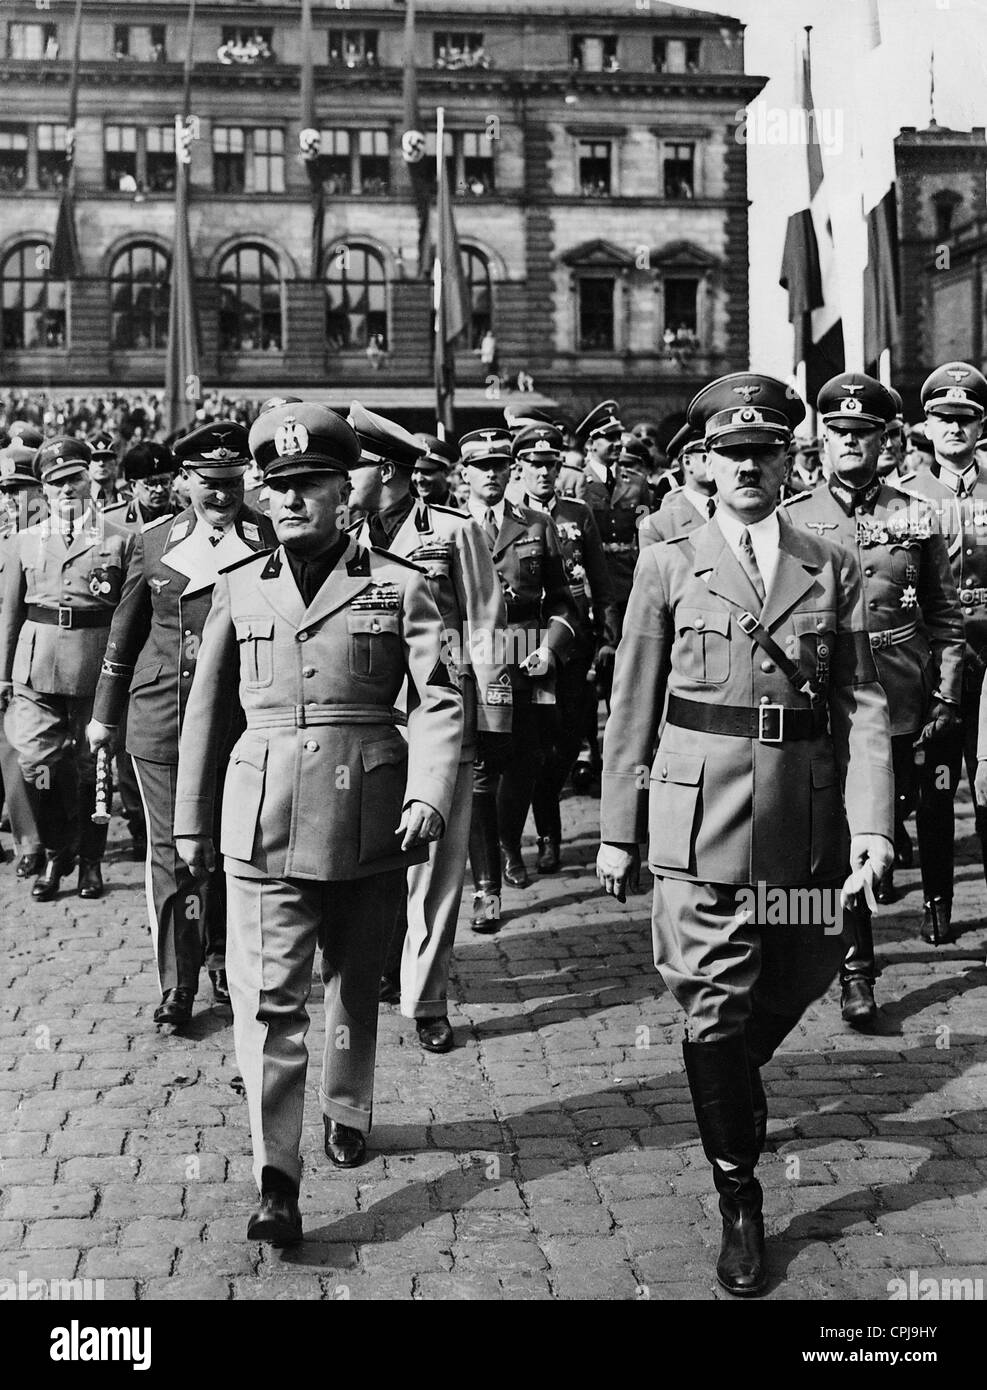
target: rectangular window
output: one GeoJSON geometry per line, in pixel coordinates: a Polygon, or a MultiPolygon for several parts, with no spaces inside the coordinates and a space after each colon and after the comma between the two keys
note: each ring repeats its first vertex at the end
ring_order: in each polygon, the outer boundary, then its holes
{"type": "Polygon", "coordinates": [[[8,24],[8,43],[7,54],[10,59],[35,60],[46,58],[50,60],[57,59],[59,52],[57,25],[52,23],[43,24],[12,22],[8,24]]]}
{"type": "Polygon", "coordinates": [[[330,129],[321,131],[321,166],[325,191],[330,195],[349,194],[352,190],[351,139],[348,130],[330,129]]]}
{"type": "Polygon", "coordinates": [[[245,192],[246,180],[245,134],[243,128],[218,126],[213,128],[213,158],[214,188],[216,192],[226,194],[239,194],[245,192]]]}
{"type": "Polygon", "coordinates": [[[668,51],[668,39],[656,37],[652,39],[652,64],[655,72],[662,73],[668,71],[669,56],[668,51]]]}
{"type": "Polygon", "coordinates": [[[27,180],[27,125],[5,125],[0,125],[0,193],[16,193],[24,188],[27,180]]]}
{"type": "Polygon", "coordinates": [[[268,26],[249,25],[222,25],[222,41],[217,53],[218,60],[225,64],[240,64],[249,65],[276,61],[273,46],[273,28],[268,26]]]}
{"type": "Polygon", "coordinates": [[[386,195],[390,190],[390,170],[389,141],[387,131],[360,131],[358,139],[359,163],[359,185],[361,193],[369,195],[386,195]]]}
{"type": "Polygon", "coordinates": [[[57,189],[63,186],[67,170],[65,157],[66,127],[65,123],[40,123],[37,128],[38,172],[39,188],[48,191],[57,189]]]}
{"type": "Polygon", "coordinates": [[[695,335],[698,327],[698,282],[693,278],[669,278],[664,279],[664,322],[666,335],[670,332],[677,335],[695,335]]]}
{"type": "Polygon", "coordinates": [[[105,188],[111,191],[137,192],[137,127],[108,125],[104,132],[105,188]]]}
{"type": "Polygon", "coordinates": [[[166,29],[164,25],[153,25],[147,26],[118,24],[113,27],[113,58],[118,59],[126,59],[143,62],[162,62],[166,60],[166,29]]]}
{"type": "Polygon", "coordinates": [[[685,70],[689,73],[694,73],[700,71],[701,47],[701,39],[689,39],[685,41],[685,70]]]}
{"type": "Polygon", "coordinates": [[[582,140],[578,142],[579,183],[582,196],[590,198],[603,198],[611,196],[612,175],[611,146],[610,141],[582,140]]]}
{"type": "Polygon", "coordinates": [[[615,280],[613,276],[599,277],[582,277],[578,283],[578,349],[585,351],[613,351],[615,344],[614,301],[615,280]]]}
{"type": "Polygon", "coordinates": [[[571,36],[570,45],[570,60],[573,67],[584,71],[597,72],[618,70],[617,50],[618,40],[616,34],[598,35],[579,34],[571,36]]]}
{"type": "Polygon", "coordinates": [[[377,66],[378,61],[378,45],[379,31],[366,29],[331,29],[328,34],[328,62],[330,66],[354,69],[377,66]]]}
{"type": "Polygon", "coordinates": [[[284,189],[284,132],[279,128],[257,128],[252,131],[253,154],[254,191],[261,193],[282,193],[284,189]]]}
{"type": "Polygon", "coordinates": [[[174,140],[175,135],[174,124],[164,126],[149,127],[146,132],[146,161],[147,186],[150,192],[166,193],[174,191],[176,170],[174,140]]]}
{"type": "Polygon", "coordinates": [[[477,197],[481,197],[493,192],[495,188],[494,163],[494,144],[483,132],[465,131],[461,135],[462,149],[462,185],[457,191],[477,197]]]}
{"type": "Polygon", "coordinates": [[[694,145],[690,144],[669,144],[664,147],[663,162],[663,185],[665,199],[688,199],[693,197],[695,192],[694,145]]]}
{"type": "Polygon", "coordinates": [[[489,63],[484,48],[484,34],[479,31],[445,31],[433,33],[433,51],[435,67],[447,69],[458,69],[476,67],[488,67],[489,63]]]}
{"type": "Polygon", "coordinates": [[[655,47],[661,43],[664,48],[664,66],[658,70],[674,73],[693,73],[699,71],[701,56],[701,39],[678,39],[654,40],[655,47]]]}

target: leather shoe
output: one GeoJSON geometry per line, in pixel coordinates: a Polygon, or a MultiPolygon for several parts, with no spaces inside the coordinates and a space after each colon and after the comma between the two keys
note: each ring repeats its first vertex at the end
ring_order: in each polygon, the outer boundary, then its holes
{"type": "Polygon", "coordinates": [[[33,899],[37,901],[49,901],[56,897],[60,889],[62,876],[70,871],[74,861],[72,857],[57,852],[45,851],[45,861],[42,869],[32,886],[31,893],[33,899]]]}
{"type": "Polygon", "coordinates": [[[39,874],[44,866],[45,862],[45,852],[41,849],[24,854],[18,859],[15,871],[17,878],[25,879],[39,874]]]}
{"type": "Polygon", "coordinates": [[[230,994],[228,986],[226,970],[208,971],[215,1001],[224,1004],[230,1004],[230,994]]]}
{"type": "Polygon", "coordinates": [[[191,1021],[194,992],[189,987],[179,986],[172,990],[165,991],[161,1003],[154,1012],[153,1019],[154,1023],[182,1024],[191,1021]]]}
{"type": "Polygon", "coordinates": [[[841,1012],[844,1021],[855,1029],[864,1030],[873,1025],[877,1016],[877,1010],[872,982],[860,976],[844,979],[841,992],[841,1012]]]}
{"type": "Polygon", "coordinates": [[[530,886],[531,881],[519,849],[509,849],[502,846],[505,861],[504,865],[503,876],[506,882],[513,887],[523,889],[530,886]]]}
{"type": "Polygon", "coordinates": [[[752,1205],[721,1199],[720,1209],[723,1220],[721,1249],[716,1269],[718,1281],[728,1292],[737,1297],[753,1297],[762,1293],[766,1287],[768,1278],[765,1266],[763,1217],[758,1204],[752,1205]]]}
{"type": "Polygon", "coordinates": [[[951,921],[951,905],[938,896],[924,903],[924,914],[920,933],[922,941],[935,946],[951,943],[954,939],[951,921]]]}
{"type": "Polygon", "coordinates": [[[341,1168],[353,1168],[363,1163],[366,1156],[366,1144],[364,1136],[360,1131],[324,1116],[325,1143],[325,1153],[334,1165],[341,1168]]]}
{"type": "Polygon", "coordinates": [[[298,1243],[303,1239],[302,1225],[297,1198],[284,1191],[267,1191],[262,1194],[260,1204],[248,1221],[247,1239],[267,1242],[280,1246],[298,1243]]]}
{"type": "Polygon", "coordinates": [[[396,1005],[400,1003],[400,983],[392,977],[387,975],[382,975],[380,979],[378,996],[379,1002],[387,1004],[396,1005]]]}
{"type": "Polygon", "coordinates": [[[547,838],[538,838],[538,845],[539,851],[537,861],[537,869],[540,874],[552,874],[558,872],[560,867],[560,844],[558,840],[547,838]]]}
{"type": "Polygon", "coordinates": [[[422,1018],[415,1021],[420,1044],[425,1051],[435,1053],[446,1053],[454,1047],[454,1035],[448,1017],[442,1017],[422,1018]]]}
{"type": "Polygon", "coordinates": [[[496,934],[500,929],[500,916],[501,908],[499,895],[487,892],[474,893],[472,914],[470,924],[473,931],[479,934],[496,934]]]}
{"type": "Polygon", "coordinates": [[[104,889],[100,862],[80,859],[79,866],[78,895],[86,899],[97,899],[102,896],[104,889]]]}

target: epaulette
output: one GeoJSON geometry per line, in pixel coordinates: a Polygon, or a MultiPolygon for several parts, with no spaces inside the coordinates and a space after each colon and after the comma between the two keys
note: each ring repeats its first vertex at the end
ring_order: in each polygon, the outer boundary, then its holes
{"type": "Polygon", "coordinates": [[[461,519],[465,517],[469,520],[470,514],[454,507],[450,507],[443,504],[439,504],[428,502],[426,505],[429,511],[433,511],[450,515],[461,519]]]}
{"type": "Polygon", "coordinates": [[[273,554],[276,547],[270,547],[252,553],[219,569],[218,574],[227,574],[255,561],[263,559],[266,560],[269,556],[273,554]]]}
{"type": "Polygon", "coordinates": [[[812,496],[812,490],[805,490],[792,495],[784,500],[779,504],[786,507],[808,499],[812,496]]]}
{"type": "Polygon", "coordinates": [[[371,545],[369,549],[375,555],[385,560],[408,568],[422,575],[427,575],[427,571],[407,558],[371,545]]]}
{"type": "Polygon", "coordinates": [[[163,524],[174,520],[176,515],[169,513],[142,524],[141,529],[142,534],[163,524]]]}

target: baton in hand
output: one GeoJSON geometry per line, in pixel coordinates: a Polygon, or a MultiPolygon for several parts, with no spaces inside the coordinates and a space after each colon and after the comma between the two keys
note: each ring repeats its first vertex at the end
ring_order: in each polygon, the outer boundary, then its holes
{"type": "Polygon", "coordinates": [[[110,769],[110,754],[105,746],[99,748],[96,755],[96,774],[95,807],[90,819],[95,825],[107,825],[111,820],[110,810],[112,787],[110,769]]]}

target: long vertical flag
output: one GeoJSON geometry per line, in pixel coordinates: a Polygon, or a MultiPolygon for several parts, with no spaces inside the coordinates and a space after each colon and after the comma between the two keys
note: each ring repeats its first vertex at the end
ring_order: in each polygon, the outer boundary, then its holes
{"type": "Polygon", "coordinates": [[[833,239],[824,180],[822,157],[811,89],[811,67],[807,32],[800,68],[800,98],[804,114],[808,171],[808,204],[789,218],[779,282],[789,293],[789,318],[794,327],[796,368],[810,405],[826,380],[844,369],[844,342],[836,281],[833,239]]]}
{"type": "Polygon", "coordinates": [[[309,179],[312,204],[311,277],[313,281],[319,278],[324,237],[325,199],[320,157],[321,137],[316,122],[313,59],[312,0],[302,0],[301,17],[302,55],[300,77],[300,151],[309,179]]]}
{"type": "Polygon", "coordinates": [[[433,271],[435,322],[435,347],[434,354],[437,420],[447,434],[452,434],[454,427],[453,413],[455,385],[455,365],[454,342],[466,327],[469,319],[469,303],[454,218],[444,148],[444,109],[440,107],[437,112],[437,243],[433,271]]]}
{"type": "MultiPolygon", "coordinates": [[[[871,139],[861,142],[862,212],[866,227],[867,260],[863,275],[863,340],[865,369],[879,376],[885,384],[890,385],[892,368],[899,346],[900,297],[896,179],[892,130],[881,122],[881,105],[865,107],[871,139]]],[[[875,63],[869,55],[881,45],[878,0],[867,0],[864,37],[861,47],[871,80],[862,84],[865,91],[872,91],[875,63]]]]}
{"type": "Polygon", "coordinates": [[[415,0],[406,0],[404,40],[404,68],[403,85],[404,129],[401,142],[403,158],[408,170],[418,219],[418,274],[424,278],[429,274],[429,220],[431,197],[426,159],[426,142],[420,117],[415,58],[415,0]]]}
{"type": "Polygon", "coordinates": [[[52,279],[75,281],[81,274],[81,260],[76,232],[74,203],[75,185],[75,143],[77,119],[82,13],[82,0],[76,0],[75,23],[69,93],[69,102],[65,141],[66,175],[60,198],[49,270],[52,279]]]}
{"type": "Polygon", "coordinates": [[[189,180],[194,123],[190,120],[192,60],[194,32],[195,0],[189,0],[182,111],[175,119],[175,149],[176,163],[174,233],[170,285],[169,326],[166,360],[165,413],[166,434],[170,437],[187,428],[202,397],[199,363],[199,337],[188,221],[189,180]]]}

